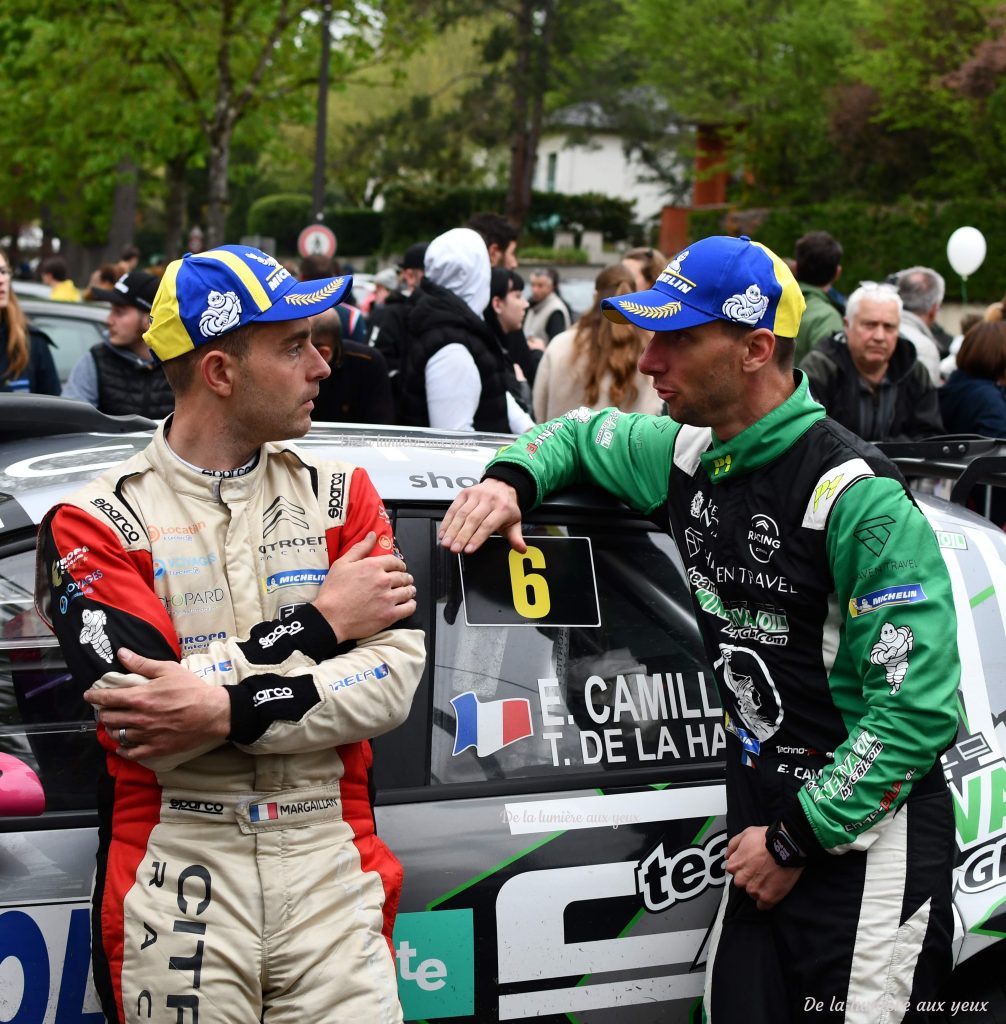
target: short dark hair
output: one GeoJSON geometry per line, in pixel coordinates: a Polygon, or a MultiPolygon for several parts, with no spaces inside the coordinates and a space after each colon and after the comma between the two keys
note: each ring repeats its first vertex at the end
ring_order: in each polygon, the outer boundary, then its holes
{"type": "Polygon", "coordinates": [[[515,270],[498,267],[491,270],[490,281],[490,298],[505,298],[507,294],[516,291],[523,291],[524,285],[524,280],[515,270]]]}
{"type": "Polygon", "coordinates": [[[125,261],[133,260],[134,259],[139,260],[141,254],[139,249],[134,243],[127,243],[122,248],[120,252],[120,260],[125,261]]]}
{"type": "Polygon", "coordinates": [[[511,243],[516,241],[518,237],[518,229],[500,214],[484,212],[474,214],[464,226],[480,234],[488,247],[494,243],[504,252],[511,243]]]}
{"type": "Polygon", "coordinates": [[[330,257],[318,255],[310,255],[301,259],[300,266],[300,276],[303,281],[316,280],[334,276],[339,273],[338,264],[330,257]]]}
{"type": "Polygon", "coordinates": [[[42,260],[39,270],[40,277],[46,274],[50,275],[57,281],[65,281],[69,277],[65,260],[60,255],[51,255],[42,260]]]}
{"type": "Polygon", "coordinates": [[[826,231],[810,231],[797,240],[794,250],[796,265],[795,275],[798,281],[820,287],[830,284],[834,279],[842,259],[843,251],[841,244],[826,231]]]}
{"type": "Polygon", "coordinates": [[[240,362],[246,357],[250,343],[257,325],[250,322],[216,338],[209,340],[190,351],[162,363],[162,368],[176,398],[186,393],[192,385],[196,368],[203,356],[214,350],[226,352],[240,362]]]}
{"type": "Polygon", "coordinates": [[[957,368],[972,377],[997,381],[1001,380],[1006,370],[1006,322],[1001,321],[993,322],[983,321],[973,326],[967,331],[956,357],[957,368]]]}

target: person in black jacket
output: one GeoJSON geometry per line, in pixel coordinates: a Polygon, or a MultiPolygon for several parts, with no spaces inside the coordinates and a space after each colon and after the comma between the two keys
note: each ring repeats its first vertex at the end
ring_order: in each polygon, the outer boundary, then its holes
{"type": "Polygon", "coordinates": [[[60,382],[50,349],[51,341],[45,334],[29,325],[11,286],[12,272],[7,256],[0,251],[0,391],[24,391],[55,395],[60,395],[60,382]]]}
{"type": "Polygon", "coordinates": [[[506,350],[482,317],[490,298],[490,269],[488,252],[481,236],[469,228],[455,228],[431,241],[425,256],[425,274],[408,315],[408,341],[402,361],[402,392],[405,423],[459,430],[523,431],[534,424],[509,391],[517,386],[506,350]]]}
{"type": "Polygon", "coordinates": [[[108,341],[93,346],[73,367],[63,393],[64,397],[85,401],[109,415],[140,415],[158,419],[167,417],[174,409],[174,396],[160,363],[154,359],[142,336],[150,325],[150,312],[159,284],[159,278],[145,272],[134,271],[121,276],[112,289],[91,288],[93,298],[112,303],[107,320],[108,341]]]}
{"type": "Polygon", "coordinates": [[[937,395],[925,366],[918,359],[913,344],[898,334],[902,308],[901,298],[894,286],[869,282],[861,285],[849,297],[845,319],[845,331],[824,340],[803,359],[799,367],[809,376],[812,394],[826,409],[830,416],[866,441],[914,440],[944,432],[937,395]]]}
{"type": "Polygon", "coordinates": [[[342,338],[340,317],[333,308],[311,318],[311,340],[331,368],[331,374],[319,382],[319,392],[310,415],[313,421],[365,423],[395,423],[395,412],[386,361],[378,350],[342,338]]]}

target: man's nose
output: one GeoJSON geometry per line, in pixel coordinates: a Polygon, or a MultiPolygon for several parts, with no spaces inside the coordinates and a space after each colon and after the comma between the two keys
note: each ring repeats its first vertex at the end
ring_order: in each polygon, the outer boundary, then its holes
{"type": "Polygon", "coordinates": [[[332,373],[330,365],[326,362],[319,349],[313,344],[307,345],[313,358],[313,363],[309,365],[309,379],[314,380],[319,380],[327,378],[332,373]]]}
{"type": "Polygon", "coordinates": [[[638,368],[641,373],[653,376],[660,375],[666,368],[666,360],[662,358],[656,340],[658,336],[654,333],[645,347],[638,361],[638,368]]]}

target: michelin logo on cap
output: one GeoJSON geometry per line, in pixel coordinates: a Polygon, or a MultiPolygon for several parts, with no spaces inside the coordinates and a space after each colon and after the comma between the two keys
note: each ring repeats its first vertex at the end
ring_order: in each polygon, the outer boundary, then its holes
{"type": "Polygon", "coordinates": [[[230,291],[223,294],[217,291],[211,291],[207,298],[208,305],[201,315],[199,324],[199,328],[204,337],[216,337],[236,326],[240,322],[241,304],[236,292],[230,291]]]}

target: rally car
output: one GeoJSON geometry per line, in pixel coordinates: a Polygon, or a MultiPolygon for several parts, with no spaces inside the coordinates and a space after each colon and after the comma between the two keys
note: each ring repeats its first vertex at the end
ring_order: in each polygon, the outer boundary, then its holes
{"type": "MultiPolygon", "coordinates": [[[[393,941],[406,1020],[519,1021],[644,1024],[699,1020],[708,934],[724,881],[723,711],[701,645],[680,560],[661,524],[641,517],[596,491],[557,494],[528,520],[528,554],[517,557],[497,538],[471,557],[450,556],[436,542],[436,528],[454,495],[478,479],[484,464],[507,437],[319,424],[299,445],[364,466],[384,498],[419,594],[414,624],[427,633],[428,663],[407,723],[374,743],[378,831],[403,862],[406,881],[393,941]]],[[[32,609],[35,528],[51,504],[149,443],[152,423],[113,419],[64,400],[12,395],[0,405],[0,1018],[31,1024],[97,1024],[102,1018],[90,983],[88,903],[96,844],[94,719],[67,673],[58,645],[32,609]]],[[[987,519],[922,493],[918,499],[937,532],[954,583],[963,667],[958,741],[943,760],[956,799],[960,856],[955,879],[957,998],[988,1004],[966,1019],[991,1021],[1002,1002],[1001,971],[988,969],[1006,927],[1006,539],[987,519]]],[[[169,572],[189,569],[191,536],[179,534],[169,572]]]]}

